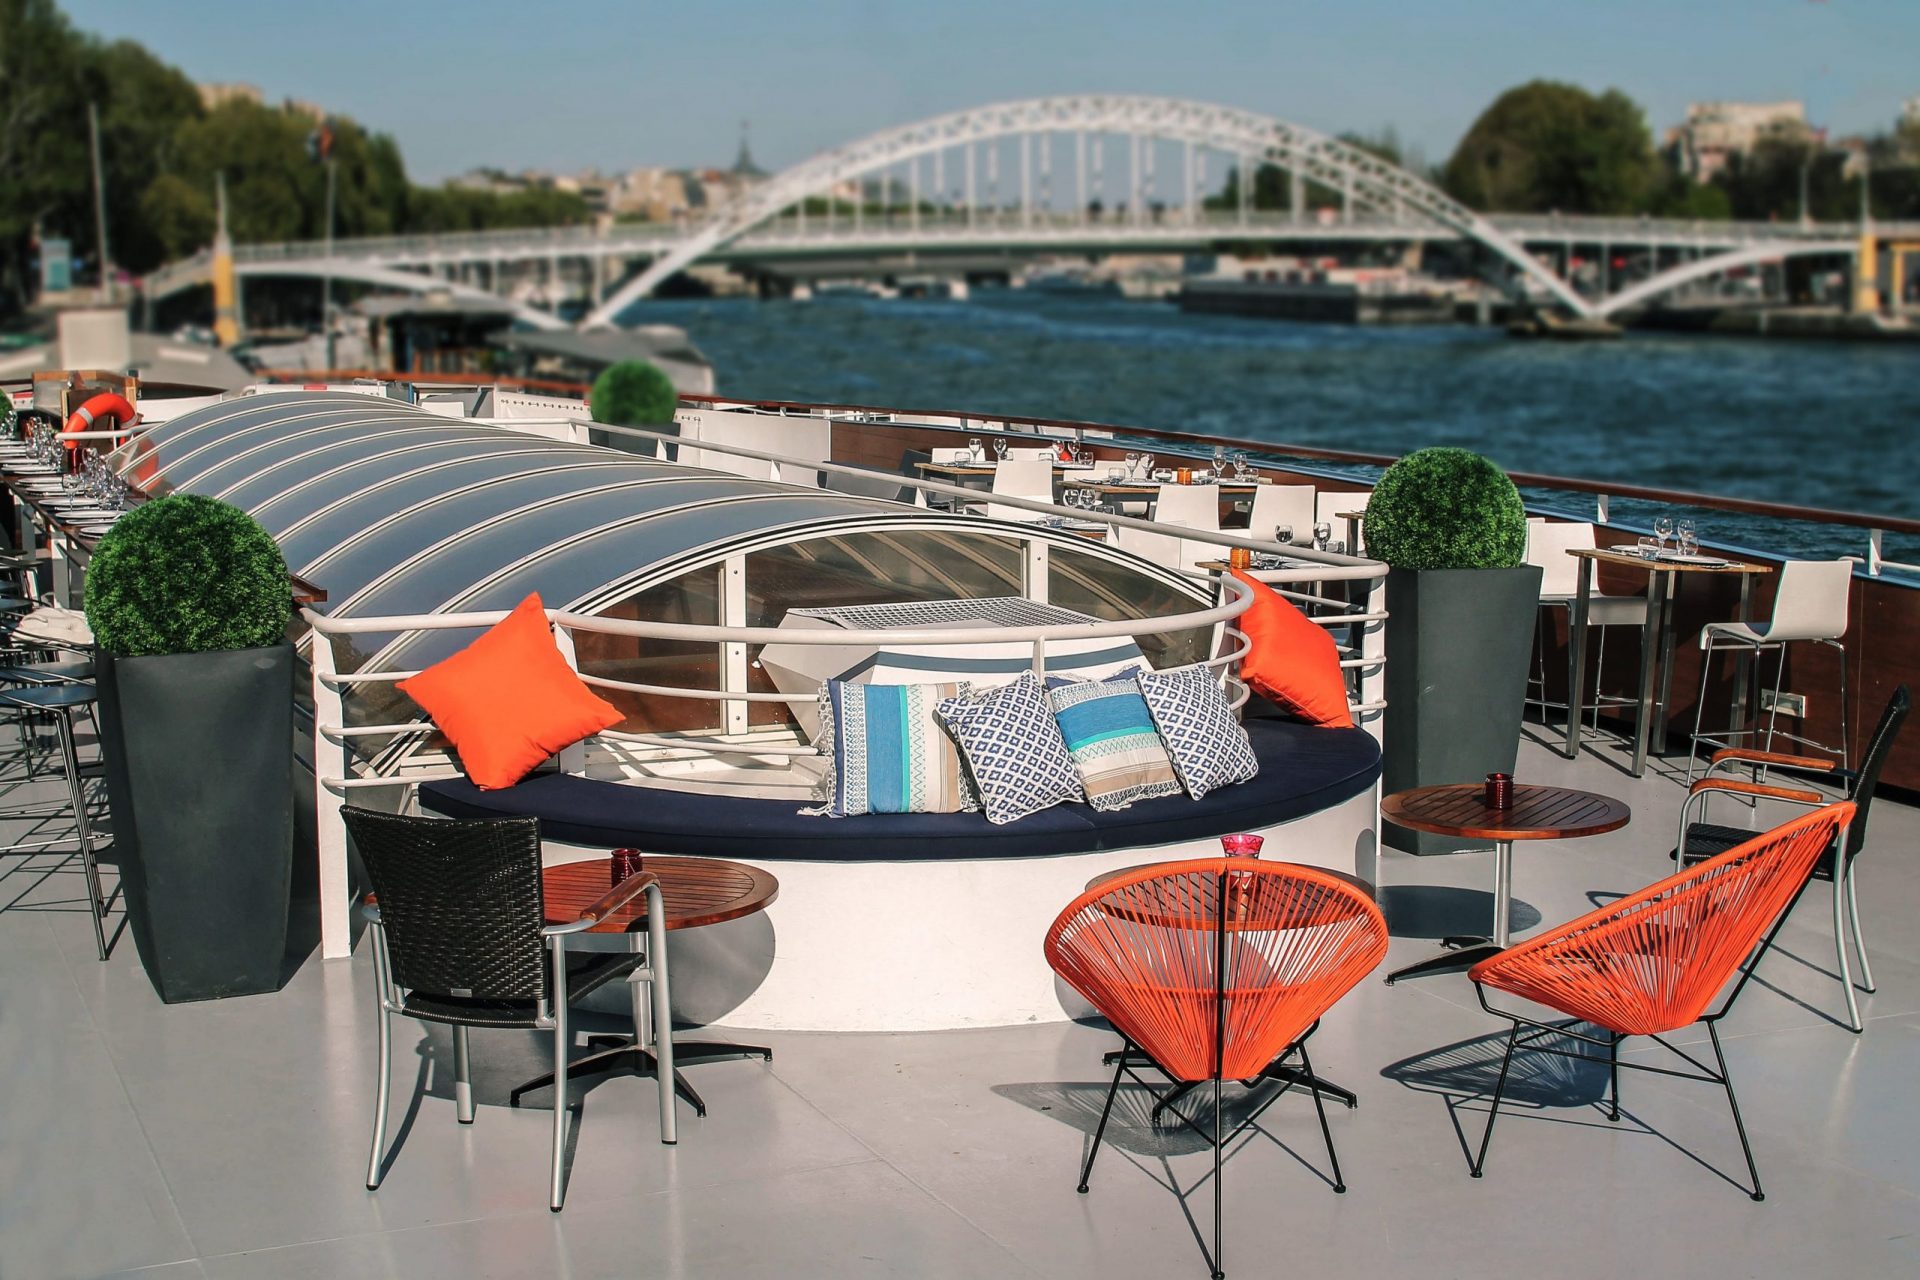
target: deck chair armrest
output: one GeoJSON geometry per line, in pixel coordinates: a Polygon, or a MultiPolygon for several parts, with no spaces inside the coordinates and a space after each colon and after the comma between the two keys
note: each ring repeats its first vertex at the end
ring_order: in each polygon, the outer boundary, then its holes
{"type": "Polygon", "coordinates": [[[1713,753],[1708,766],[1708,773],[1724,767],[1756,766],[1830,775],[1838,773],[1837,762],[1832,759],[1748,748],[1731,747],[1718,750],[1713,753]]]}
{"type": "Polygon", "coordinates": [[[1724,792],[1817,806],[1829,803],[1829,798],[1809,790],[1768,785],[1723,778],[1702,778],[1695,782],[1689,793],[1689,798],[1708,792],[1724,792]]]}

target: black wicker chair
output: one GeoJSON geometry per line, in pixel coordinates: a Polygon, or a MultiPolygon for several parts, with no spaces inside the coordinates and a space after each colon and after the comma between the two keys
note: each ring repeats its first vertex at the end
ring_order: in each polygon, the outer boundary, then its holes
{"type": "Polygon", "coordinates": [[[1863,1030],[1849,964],[1847,936],[1850,932],[1860,967],[1863,989],[1870,993],[1876,990],[1860,928],[1854,880],[1857,859],[1864,848],[1871,806],[1884,763],[1911,709],[1912,699],[1907,685],[1895,689],[1873,731],[1857,769],[1836,768],[1832,759],[1741,748],[1721,749],[1712,756],[1707,775],[1694,784],[1681,810],[1679,842],[1673,855],[1684,865],[1708,859],[1754,836],[1752,829],[1703,822],[1707,796],[1730,793],[1752,800],[1767,798],[1810,807],[1827,805],[1831,798],[1798,786],[1779,786],[1763,780],[1774,771],[1786,774],[1795,783],[1831,779],[1856,807],[1856,816],[1837,847],[1824,854],[1812,874],[1832,879],[1834,929],[1840,977],[1845,991],[1850,1027],[1856,1034],[1863,1030]],[[1715,775],[1719,770],[1749,768],[1755,773],[1751,782],[1715,775]]]}
{"type": "Polygon", "coordinates": [[[548,1029],[554,1033],[554,1096],[550,1208],[557,1213],[563,1206],[570,1042],[568,1004],[612,980],[634,974],[650,983],[662,1062],[662,1142],[674,1142],[671,1042],[668,1030],[663,911],[657,878],[645,871],[622,882],[570,923],[544,924],[539,826],[536,819],[445,820],[392,815],[348,806],[341,813],[375,891],[362,910],[372,924],[381,1064],[367,1186],[375,1190],[382,1179],[391,1075],[391,1016],[396,1013],[453,1027],[456,1114],[461,1124],[474,1122],[467,1035],[470,1027],[548,1029]],[[648,946],[642,954],[568,952],[567,941],[644,892],[648,900],[648,946]]]}

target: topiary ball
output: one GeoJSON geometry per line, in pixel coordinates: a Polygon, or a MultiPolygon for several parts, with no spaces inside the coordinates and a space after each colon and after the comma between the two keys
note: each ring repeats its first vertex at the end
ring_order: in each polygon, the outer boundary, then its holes
{"type": "Polygon", "coordinates": [[[670,379],[658,367],[644,360],[631,360],[614,364],[603,371],[595,381],[590,392],[590,409],[594,421],[615,425],[641,427],[672,423],[678,402],[678,395],[670,379]]]}
{"type": "Polygon", "coordinates": [[[1365,514],[1367,554],[1401,570],[1511,568],[1524,561],[1527,540],[1525,510],[1516,486],[1495,463],[1466,449],[1439,447],[1411,452],[1388,468],[1377,483],[1365,514]]]}
{"type": "Polygon", "coordinates": [[[291,595],[286,564],[276,542],[249,514],[232,505],[201,495],[177,494],[143,504],[120,518],[100,541],[88,566],[84,609],[98,648],[110,654],[127,657],[265,647],[283,642],[291,617],[291,595]]]}

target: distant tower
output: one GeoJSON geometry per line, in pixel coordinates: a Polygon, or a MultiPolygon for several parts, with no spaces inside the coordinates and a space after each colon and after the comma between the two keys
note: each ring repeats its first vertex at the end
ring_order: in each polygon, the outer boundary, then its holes
{"type": "Polygon", "coordinates": [[[732,172],[736,175],[748,179],[762,179],[769,176],[767,172],[756,165],[751,156],[749,142],[750,121],[743,119],[741,123],[741,134],[739,150],[732,172]]]}

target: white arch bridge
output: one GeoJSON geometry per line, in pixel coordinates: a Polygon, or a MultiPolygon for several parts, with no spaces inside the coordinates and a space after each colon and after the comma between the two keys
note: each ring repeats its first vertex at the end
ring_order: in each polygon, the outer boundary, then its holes
{"type": "MultiPolygon", "coordinates": [[[[1198,249],[1285,242],[1471,240],[1499,260],[1531,291],[1580,316],[1599,317],[1646,302],[1673,287],[1734,268],[1796,256],[1854,254],[1860,239],[1858,226],[1481,215],[1418,177],[1353,145],[1288,122],[1230,107],[1146,96],[1081,94],[989,105],[879,132],[803,161],[687,226],[641,225],[339,240],[330,260],[313,243],[237,246],[236,263],[249,276],[321,273],[393,286],[396,276],[419,273],[420,287],[445,287],[441,274],[513,263],[583,259],[591,265],[596,303],[582,326],[607,325],[666,278],[704,259],[756,262],[979,250],[1074,251],[1198,249]],[[1281,169],[1290,185],[1289,210],[1278,215],[1249,207],[1249,181],[1237,182],[1238,203],[1208,209],[1209,172],[1251,175],[1265,164],[1281,169]],[[1563,274],[1579,248],[1600,251],[1582,291],[1563,274]],[[809,203],[850,193],[852,213],[809,214],[809,203]],[[1614,276],[1609,266],[1615,250],[1636,255],[1637,274],[1614,276]],[[1336,207],[1308,213],[1308,186],[1335,193],[1336,207]],[[598,284],[641,260],[647,264],[607,295],[598,284]],[[866,194],[877,187],[887,214],[868,216],[866,194]]],[[[149,277],[149,294],[156,297],[204,278],[205,262],[194,259],[149,277]]],[[[1878,233],[1916,236],[1920,228],[1881,226],[1878,233]]]]}

